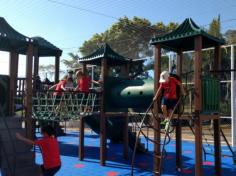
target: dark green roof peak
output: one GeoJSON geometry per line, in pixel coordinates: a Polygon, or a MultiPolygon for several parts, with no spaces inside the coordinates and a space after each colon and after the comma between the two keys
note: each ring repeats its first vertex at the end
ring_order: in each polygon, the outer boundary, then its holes
{"type": "Polygon", "coordinates": [[[38,46],[38,54],[40,57],[43,56],[61,56],[62,52],[62,50],[61,50],[43,38],[41,37],[33,37],[31,38],[24,35],[15,30],[13,27],[11,27],[3,17],[0,17],[0,50],[5,51],[10,51],[13,49],[14,49],[20,54],[26,54],[29,43],[33,43],[36,46],[38,46]]]}
{"type": "Polygon", "coordinates": [[[0,41],[1,39],[0,46],[0,50],[5,51],[9,51],[13,49],[17,50],[20,48],[26,47],[30,42],[35,42],[31,38],[24,35],[18,32],[12,27],[11,27],[3,17],[0,17],[0,41]]]}
{"type": "Polygon", "coordinates": [[[121,65],[125,64],[129,62],[129,59],[125,58],[125,57],[120,55],[113,50],[107,43],[103,43],[96,51],[91,54],[88,55],[84,57],[79,59],[79,62],[84,63],[95,65],[101,65],[101,60],[104,58],[108,59],[107,60],[108,65],[112,66],[117,65],[121,65]]]}
{"type": "Polygon", "coordinates": [[[38,53],[40,57],[44,57],[57,56],[61,56],[62,52],[63,51],[45,39],[39,36],[36,36],[31,38],[36,41],[38,45],[38,53]]]}
{"type": "Polygon", "coordinates": [[[184,50],[192,50],[194,47],[194,42],[193,38],[199,35],[203,36],[203,48],[211,47],[217,44],[222,44],[225,42],[224,41],[213,36],[212,36],[199,27],[191,18],[188,18],[184,20],[182,24],[181,24],[174,30],[169,33],[152,38],[150,43],[153,45],[157,44],[161,44],[165,48],[175,50],[181,49],[184,50]]]}

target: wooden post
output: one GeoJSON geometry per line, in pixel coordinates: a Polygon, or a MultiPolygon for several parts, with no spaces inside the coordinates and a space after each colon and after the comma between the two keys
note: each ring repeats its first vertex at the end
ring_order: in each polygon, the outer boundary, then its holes
{"type": "MultiPolygon", "coordinates": [[[[129,157],[129,143],[128,128],[128,112],[124,117],[124,130],[123,134],[124,142],[124,146],[123,151],[124,159],[128,160],[129,159],[128,155],[129,157]]],[[[125,78],[128,78],[129,76],[129,63],[125,64],[122,68],[123,68],[123,73],[125,78]]]]}
{"type": "Polygon", "coordinates": [[[35,47],[34,50],[34,79],[39,73],[39,58],[38,51],[38,47],[35,47]]]}
{"type": "Polygon", "coordinates": [[[55,58],[55,80],[54,78],[55,83],[58,83],[59,81],[60,65],[60,57],[58,54],[55,58]]]}
{"type": "Polygon", "coordinates": [[[128,132],[128,115],[127,113],[124,117],[124,125],[123,136],[124,140],[123,140],[124,142],[123,147],[123,151],[124,159],[128,160],[129,159],[128,150],[129,152],[129,147],[128,132]]]}
{"type": "Polygon", "coordinates": [[[202,58],[201,54],[202,46],[202,38],[201,36],[197,36],[196,38],[195,36],[195,49],[194,72],[195,94],[194,100],[195,106],[195,111],[201,111],[202,105],[202,100],[201,83],[201,74],[202,58]]]}
{"type": "MultiPolygon", "coordinates": [[[[161,158],[160,158],[156,156],[160,156],[160,145],[161,139],[160,130],[161,132],[160,125],[160,118],[155,119],[154,117],[154,129],[158,129],[156,130],[154,130],[154,141],[156,141],[156,143],[154,143],[154,164],[153,168],[154,170],[155,176],[159,176],[161,171],[161,168],[159,168],[161,158]]],[[[154,93],[156,93],[158,89],[159,85],[160,74],[161,68],[161,47],[160,45],[156,45],[154,49],[154,86],[154,93]]],[[[154,103],[154,114],[157,115],[158,115],[158,104],[156,103],[154,103]]]]}
{"type": "MultiPolygon", "coordinates": [[[[103,90],[101,94],[101,105],[100,110],[101,108],[100,115],[101,115],[100,120],[100,165],[104,166],[106,161],[106,122],[107,124],[106,120],[105,109],[104,105],[105,107],[104,98],[105,100],[104,93],[104,84],[102,84],[102,90],[103,90]]],[[[107,76],[108,71],[107,66],[107,62],[106,58],[104,58],[102,59],[101,68],[102,66],[101,70],[102,76],[103,81],[104,81],[106,76],[107,76]]]]}
{"type": "Polygon", "coordinates": [[[220,70],[221,68],[221,46],[220,45],[216,45],[214,49],[214,67],[213,65],[214,70],[220,70]]]}
{"type": "MultiPolygon", "coordinates": [[[[176,127],[176,165],[177,169],[181,169],[182,165],[182,136],[181,121],[182,120],[178,119],[176,127]]],[[[178,74],[181,78],[182,69],[183,55],[182,50],[179,50],[177,53],[177,76],[178,74]]]]}
{"type": "Polygon", "coordinates": [[[202,102],[201,87],[201,72],[202,60],[201,56],[202,44],[202,36],[198,36],[196,37],[195,38],[195,49],[194,68],[194,78],[195,86],[194,84],[195,92],[194,96],[195,112],[195,122],[194,120],[195,126],[195,175],[198,176],[202,175],[202,123],[200,114],[202,102]]]}
{"type": "MultiPolygon", "coordinates": [[[[215,156],[214,154],[215,160],[215,174],[218,176],[222,175],[221,174],[221,144],[220,139],[221,141],[220,132],[220,117],[217,117],[219,118],[213,120],[214,130],[214,146],[215,156]]],[[[215,55],[214,66],[214,70],[220,70],[221,68],[221,49],[220,45],[216,45],[218,46],[215,46],[215,50],[214,57],[215,55]]],[[[219,77],[219,75],[217,74],[214,75],[217,77],[219,77]]]]}
{"type": "Polygon", "coordinates": [[[199,112],[195,112],[195,119],[194,123],[195,131],[195,175],[200,175],[198,176],[202,175],[202,127],[201,114],[200,116],[199,112]]]}
{"type": "Polygon", "coordinates": [[[221,176],[221,149],[220,134],[220,117],[217,117],[219,118],[213,120],[214,128],[214,146],[215,156],[214,154],[215,162],[215,175],[220,176],[221,176]]]}
{"type": "Polygon", "coordinates": [[[32,43],[30,43],[27,50],[26,65],[26,129],[27,137],[31,139],[34,139],[34,131],[33,127],[32,112],[32,69],[33,53],[33,49],[34,47],[32,43]]]}
{"type": "Polygon", "coordinates": [[[122,66],[121,67],[121,76],[125,78],[128,78],[129,76],[129,64],[127,64],[122,66]]]}
{"type": "Polygon", "coordinates": [[[84,119],[82,116],[80,119],[80,126],[79,141],[79,159],[82,160],[84,159],[84,119]]]}
{"type": "Polygon", "coordinates": [[[19,61],[18,52],[17,54],[15,50],[12,50],[10,53],[10,62],[9,66],[10,84],[9,101],[9,114],[10,116],[13,115],[14,111],[14,97],[16,94],[17,83],[16,80],[17,82],[18,65],[18,59],[19,61]]]}
{"type": "Polygon", "coordinates": [[[82,66],[82,72],[87,75],[87,68],[85,63],[83,63],[82,66]]]}
{"type": "Polygon", "coordinates": [[[183,53],[181,48],[180,50],[177,51],[177,75],[181,76],[182,72],[183,57],[183,53]]]}

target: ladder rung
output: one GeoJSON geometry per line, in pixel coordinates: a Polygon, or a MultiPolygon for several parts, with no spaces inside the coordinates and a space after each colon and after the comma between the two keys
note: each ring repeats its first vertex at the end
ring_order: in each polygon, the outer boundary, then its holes
{"type": "Polygon", "coordinates": [[[158,174],[162,173],[158,171],[153,171],[153,173],[158,174]]]}
{"type": "Polygon", "coordinates": [[[159,155],[157,156],[153,156],[156,158],[162,159],[163,157],[159,155]]]}

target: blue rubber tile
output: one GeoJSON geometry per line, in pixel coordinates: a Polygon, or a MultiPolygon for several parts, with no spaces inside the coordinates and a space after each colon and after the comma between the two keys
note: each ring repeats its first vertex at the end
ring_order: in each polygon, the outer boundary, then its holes
{"type": "MultiPolygon", "coordinates": [[[[79,132],[71,132],[66,134],[66,136],[58,137],[58,140],[60,144],[60,151],[62,163],[62,166],[60,170],[56,175],[59,176],[78,176],[76,175],[85,176],[91,175],[94,176],[129,176],[131,172],[130,160],[126,161],[123,157],[123,144],[112,144],[108,139],[107,146],[107,159],[106,166],[100,166],[99,161],[99,146],[100,140],[98,135],[94,133],[85,133],[85,158],[83,162],[78,159],[79,132]]],[[[166,176],[183,175],[194,176],[195,157],[194,144],[193,142],[183,141],[182,146],[182,160],[183,166],[181,172],[178,172],[175,167],[175,141],[173,140],[165,147],[166,151],[166,155],[163,161],[163,168],[162,175],[166,176]]],[[[146,169],[153,170],[153,144],[149,142],[148,145],[144,138],[142,141],[148,148],[148,154],[136,154],[135,161],[134,176],[152,176],[153,174],[146,169]]],[[[232,175],[236,175],[236,165],[233,164],[232,158],[228,157],[222,157],[222,175],[227,176],[232,175]]],[[[214,175],[214,157],[210,155],[206,155],[206,160],[203,160],[203,169],[204,175],[214,175]]],[[[36,163],[42,163],[40,151],[36,148],[36,163]]],[[[222,154],[230,154],[226,146],[222,146],[222,154]]],[[[209,145],[208,147],[210,152],[214,152],[214,146],[209,145]]],[[[130,159],[132,156],[132,152],[130,149],[130,159]]]]}

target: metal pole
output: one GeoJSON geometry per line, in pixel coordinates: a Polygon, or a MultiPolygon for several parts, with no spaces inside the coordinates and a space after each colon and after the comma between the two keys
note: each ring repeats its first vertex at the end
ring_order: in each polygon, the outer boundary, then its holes
{"type": "MultiPolygon", "coordinates": [[[[232,126],[231,131],[232,129],[232,146],[235,147],[236,147],[236,99],[235,95],[236,96],[235,92],[236,90],[234,73],[232,70],[231,75],[231,115],[232,123],[231,121],[232,126]]],[[[234,69],[234,63],[235,65],[234,58],[234,45],[231,45],[231,69],[234,69]]]]}

